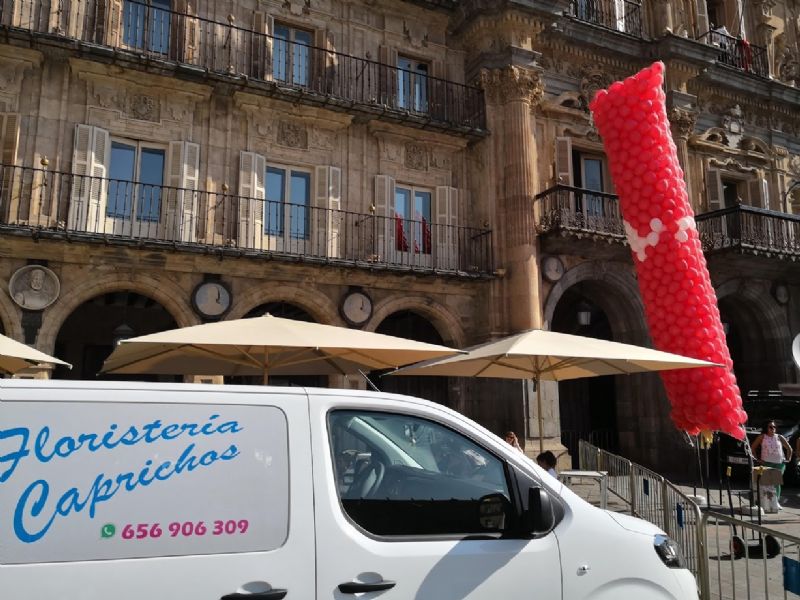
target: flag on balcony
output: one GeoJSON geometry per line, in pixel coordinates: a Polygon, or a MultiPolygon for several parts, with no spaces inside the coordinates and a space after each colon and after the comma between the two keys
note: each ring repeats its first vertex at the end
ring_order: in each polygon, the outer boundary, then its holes
{"type": "Polygon", "coordinates": [[[399,213],[395,212],[395,236],[396,250],[406,252],[409,250],[409,246],[405,232],[403,220],[399,213]]]}

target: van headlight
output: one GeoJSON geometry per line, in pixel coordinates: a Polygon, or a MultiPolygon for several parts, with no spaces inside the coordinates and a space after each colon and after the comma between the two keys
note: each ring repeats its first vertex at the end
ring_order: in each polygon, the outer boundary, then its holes
{"type": "Polygon", "coordinates": [[[686,568],[686,562],[677,543],[666,535],[660,534],[654,535],[654,549],[664,564],[670,568],[686,568]]]}

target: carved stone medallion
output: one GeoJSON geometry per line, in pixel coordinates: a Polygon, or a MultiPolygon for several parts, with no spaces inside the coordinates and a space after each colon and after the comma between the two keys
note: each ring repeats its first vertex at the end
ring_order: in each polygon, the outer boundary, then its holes
{"type": "Polygon", "coordinates": [[[428,166],[428,155],[426,147],[422,145],[409,142],[405,146],[405,166],[411,169],[422,170],[427,170],[428,166]]]}
{"type": "Polygon", "coordinates": [[[158,103],[154,97],[143,94],[133,94],[128,101],[128,114],[135,119],[156,122],[159,120],[159,116],[158,103]]]}
{"type": "Polygon", "coordinates": [[[287,121],[280,121],[278,127],[277,142],[282,145],[294,148],[299,148],[306,149],[308,146],[308,136],[307,131],[304,125],[287,121]]]}
{"type": "Polygon", "coordinates": [[[16,304],[25,309],[35,311],[42,310],[49,306],[57,299],[60,292],[60,281],[54,272],[47,268],[39,265],[28,265],[17,270],[12,276],[9,282],[9,294],[16,304]]]}

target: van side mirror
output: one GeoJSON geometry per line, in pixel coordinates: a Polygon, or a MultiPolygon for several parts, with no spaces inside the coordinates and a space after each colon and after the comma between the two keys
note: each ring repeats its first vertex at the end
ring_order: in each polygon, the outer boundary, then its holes
{"type": "Polygon", "coordinates": [[[535,535],[541,534],[545,534],[555,527],[556,523],[556,518],[550,496],[541,487],[531,486],[528,491],[528,508],[523,514],[523,527],[525,532],[535,535]]]}
{"type": "Polygon", "coordinates": [[[482,496],[478,502],[478,516],[480,527],[487,531],[503,531],[506,527],[507,520],[510,513],[511,504],[505,496],[498,493],[482,496]]]}

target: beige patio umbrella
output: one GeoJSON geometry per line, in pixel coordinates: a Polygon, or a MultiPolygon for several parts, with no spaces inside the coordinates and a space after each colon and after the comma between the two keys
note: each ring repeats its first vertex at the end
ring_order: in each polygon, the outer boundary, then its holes
{"type": "Polygon", "coordinates": [[[161,332],[122,341],[104,363],[102,371],[113,374],[262,375],[266,384],[268,375],[302,375],[357,374],[360,370],[389,369],[426,359],[450,355],[460,352],[454,349],[371,332],[276,317],[268,315],[261,317],[223,321],[161,332]]]}
{"type": "Polygon", "coordinates": [[[464,354],[446,358],[429,360],[394,371],[391,375],[428,375],[474,377],[489,377],[513,379],[531,379],[536,381],[540,452],[543,451],[543,424],[540,380],[560,381],[588,377],[688,368],[720,366],[709,362],[632,345],[542,330],[531,330],[467,349],[464,354]]]}
{"type": "Polygon", "coordinates": [[[12,375],[27,368],[43,363],[58,365],[64,365],[71,369],[71,365],[56,358],[41,352],[31,347],[16,341],[4,335],[0,334],[0,373],[12,375]]]}

